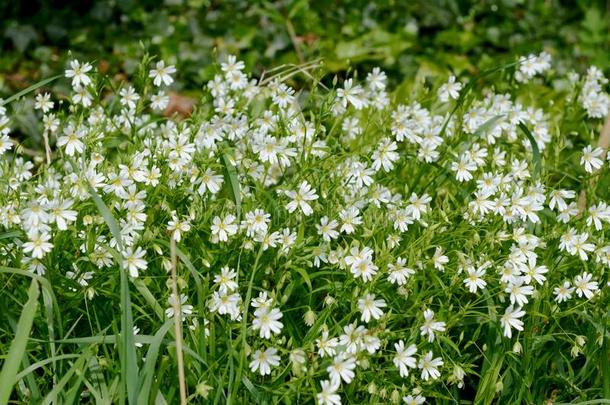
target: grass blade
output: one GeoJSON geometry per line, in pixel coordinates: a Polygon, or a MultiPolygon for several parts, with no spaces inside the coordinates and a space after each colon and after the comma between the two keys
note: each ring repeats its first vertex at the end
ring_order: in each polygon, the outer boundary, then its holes
{"type": "Polygon", "coordinates": [[[38,305],[38,300],[40,292],[37,280],[33,279],[28,292],[28,299],[22,310],[17,326],[16,333],[11,345],[6,359],[0,373],[0,382],[2,382],[0,389],[0,404],[4,405],[8,403],[14,385],[17,381],[16,378],[20,364],[24,355],[38,305]]]}
{"type": "Polygon", "coordinates": [[[119,225],[109,209],[106,205],[101,198],[91,186],[89,186],[89,191],[92,198],[98,210],[104,219],[109,228],[111,233],[116,241],[120,251],[123,251],[122,239],[119,225]]]}
{"type": "Polygon", "coordinates": [[[237,176],[237,172],[235,167],[232,163],[230,157],[224,152],[222,156],[225,167],[227,176],[227,180],[230,186],[231,195],[236,206],[237,214],[237,219],[240,220],[241,210],[241,195],[240,184],[237,176]]]}
{"type": "MultiPolygon", "coordinates": [[[[128,276],[125,269],[120,268],[121,332],[120,347],[121,369],[121,380],[123,388],[127,391],[128,404],[136,404],[138,392],[137,390],[138,370],[136,347],[135,344],[133,326],[133,318],[130,297],[128,276]]],[[[123,247],[119,224],[101,198],[92,187],[89,187],[90,194],[96,206],[103,217],[117,243],[118,248],[122,251],[123,247]]]]}
{"type": "Polygon", "coordinates": [[[539,179],[541,171],[541,157],[537,142],[536,141],[530,131],[525,124],[519,122],[519,127],[531,143],[533,155],[533,161],[534,167],[533,180],[539,179]]]}
{"type": "Polygon", "coordinates": [[[159,352],[160,347],[164,337],[167,333],[173,324],[172,320],[168,320],[157,332],[154,336],[146,355],[146,360],[143,366],[138,385],[140,388],[140,392],[138,398],[138,404],[147,404],[149,403],[153,378],[156,374],[157,370],[155,367],[159,352]]]}
{"type": "Polygon", "coordinates": [[[59,395],[63,392],[64,388],[70,380],[77,370],[83,370],[85,366],[92,354],[88,350],[78,358],[74,364],[67,372],[59,381],[57,385],[50,391],[41,403],[41,405],[49,405],[56,402],[58,399],[59,395]]]}
{"type": "Polygon", "coordinates": [[[44,86],[64,76],[60,74],[43,80],[36,83],[17,93],[11,96],[4,100],[3,105],[6,105],[22,97],[27,94],[36,90],[39,88],[44,86]]]}

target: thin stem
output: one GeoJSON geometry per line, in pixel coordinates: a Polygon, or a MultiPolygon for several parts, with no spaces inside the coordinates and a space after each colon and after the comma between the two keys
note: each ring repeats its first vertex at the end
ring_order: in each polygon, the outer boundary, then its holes
{"type": "Polygon", "coordinates": [[[45,150],[47,165],[50,165],[51,163],[51,152],[50,148],[48,135],[47,131],[43,131],[43,135],[45,150]]]}
{"type": "Polygon", "coordinates": [[[176,242],[172,234],[170,241],[171,273],[171,281],[173,300],[174,322],[174,326],[176,346],[176,351],[178,367],[178,374],[181,405],[187,404],[186,386],[185,381],[184,364],[182,344],[181,307],[177,284],[177,265],[176,242]]]}

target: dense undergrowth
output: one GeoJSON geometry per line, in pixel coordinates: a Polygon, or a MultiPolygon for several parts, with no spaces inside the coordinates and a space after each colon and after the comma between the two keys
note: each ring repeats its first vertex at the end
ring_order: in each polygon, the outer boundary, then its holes
{"type": "Polygon", "coordinates": [[[62,2],[0,3],[0,97],[0,309],[0,404],[138,403],[316,403],[320,404],[455,403],[606,403],[610,397],[608,290],[610,200],[607,151],[610,141],[608,81],[610,29],[606,2],[510,1],[349,2],[327,3],[299,1],[256,2],[170,1],[62,2]]]}
{"type": "Polygon", "coordinates": [[[329,78],[319,63],[282,66],[257,79],[234,57],[223,59],[190,117],[162,117],[176,68],[146,55],[128,82],[100,74],[90,63],[71,59],[63,74],[5,101],[2,108],[1,219],[3,323],[0,338],[2,357],[0,403],[178,403],[182,397],[194,402],[227,403],[398,403],[448,402],[507,403],[575,402],[610,397],[608,357],[608,275],[610,246],[605,238],[610,219],[608,167],[602,125],[610,104],[605,76],[596,68],[564,74],[556,70],[548,53],[531,54],[473,76],[449,76],[433,81],[420,76],[397,87],[388,87],[386,74],[377,67],[362,77],[329,78]],[[42,129],[42,149],[26,149],[10,134],[16,110],[30,102],[42,129]],[[53,79],[71,89],[67,98],[46,92],[53,79]],[[297,92],[284,82],[297,75],[308,84],[297,92]]]}

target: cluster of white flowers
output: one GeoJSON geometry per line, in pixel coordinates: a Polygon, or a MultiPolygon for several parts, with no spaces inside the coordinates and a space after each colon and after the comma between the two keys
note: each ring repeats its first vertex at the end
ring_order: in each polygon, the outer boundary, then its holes
{"type": "Polygon", "coordinates": [[[602,89],[608,83],[608,79],[604,76],[602,71],[593,65],[588,70],[579,96],[579,100],[581,104],[586,111],[588,116],[592,118],[602,118],[608,115],[610,111],[610,95],[602,89]]]}
{"type": "MultiPolygon", "coordinates": [[[[90,300],[98,293],[90,281],[109,277],[107,269],[120,266],[132,279],[164,275],[171,266],[163,240],[170,237],[182,248],[180,260],[191,257],[190,272],[206,274],[205,288],[179,296],[180,313],[175,313],[174,296],[164,289],[167,318],[191,319],[191,330],[222,323],[225,333],[248,332],[239,342],[248,350],[250,371],[264,377],[274,373],[288,353],[294,370],[311,369],[319,384],[318,404],[341,404],[341,391],[374,365],[392,358],[394,376],[411,386],[400,393],[406,403],[423,404],[422,387],[432,387],[436,379],[463,387],[469,359],[447,355],[463,342],[455,332],[468,323],[450,302],[480,302],[483,295],[506,339],[523,330],[530,302],[543,296],[558,307],[599,297],[604,267],[610,267],[610,245],[603,236],[610,222],[610,206],[592,194],[586,207],[577,206],[577,184],[558,181],[560,173],[537,173],[535,160],[553,148],[555,120],[543,106],[491,91],[464,104],[462,117],[447,111],[448,103],[461,102],[462,85],[453,75],[437,89],[439,104],[400,99],[391,104],[384,73],[376,67],[361,84],[349,77],[320,103],[329,107],[323,119],[307,114],[296,91],[278,76],[262,82],[247,77],[244,63],[230,55],[207,86],[212,100],[187,120],[160,119],[152,112],[165,110],[169,99],[163,90],[155,94],[128,83],[121,84],[113,102],[100,92],[93,66],[73,59],[65,75],[72,83],[70,114],[59,115],[49,92],[35,96],[52,162],[36,165],[13,152],[6,106],[0,105],[1,206],[0,222],[5,229],[24,233],[2,249],[4,263],[44,275],[50,272],[68,278],[75,290],[85,289],[90,300]],[[310,344],[293,332],[303,312],[310,344]],[[187,297],[206,292],[195,309],[187,297]],[[59,264],[74,259],[67,271],[59,264]]],[[[579,99],[590,118],[606,115],[610,101],[601,88],[607,82],[599,70],[589,69],[579,99]]],[[[543,53],[522,58],[514,77],[522,83],[550,68],[550,55],[543,53]]],[[[175,68],[159,61],[150,70],[149,85],[159,88],[172,85],[175,68]]],[[[604,149],[585,146],[581,162],[587,174],[603,169],[604,149]]]]}
{"type": "Polygon", "coordinates": [[[520,57],[518,67],[515,73],[515,80],[522,83],[527,82],[535,76],[543,73],[551,68],[551,55],[546,52],[541,52],[539,55],[531,54],[527,56],[520,57]]]}

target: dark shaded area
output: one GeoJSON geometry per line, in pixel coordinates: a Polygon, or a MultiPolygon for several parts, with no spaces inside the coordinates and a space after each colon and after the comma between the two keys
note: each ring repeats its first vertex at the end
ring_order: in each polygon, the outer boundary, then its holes
{"type": "Polygon", "coordinates": [[[610,66],[610,18],[608,1],[521,1],[515,0],[493,1],[435,0],[427,1],[282,1],[270,2],[187,0],[167,0],[163,2],[148,0],[35,0],[26,2],[0,2],[0,41],[2,48],[0,67],[10,89],[22,87],[26,83],[63,68],[69,50],[78,57],[96,62],[101,70],[130,74],[146,49],[177,64],[179,84],[186,88],[197,88],[210,78],[216,54],[237,53],[256,74],[272,66],[323,58],[329,71],[340,72],[350,68],[365,70],[380,64],[393,79],[414,73],[421,64],[431,64],[438,68],[473,73],[523,54],[548,49],[554,56],[569,58],[572,66],[595,64],[607,71],[610,66]]]}

